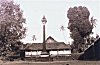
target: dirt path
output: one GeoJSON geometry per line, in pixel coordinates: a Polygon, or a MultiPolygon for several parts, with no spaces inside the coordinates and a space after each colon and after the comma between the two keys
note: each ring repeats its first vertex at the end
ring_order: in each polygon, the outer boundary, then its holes
{"type": "Polygon", "coordinates": [[[100,65],[100,61],[60,61],[46,62],[35,62],[29,61],[31,62],[25,61],[15,61],[13,62],[0,62],[0,65],[100,65]]]}

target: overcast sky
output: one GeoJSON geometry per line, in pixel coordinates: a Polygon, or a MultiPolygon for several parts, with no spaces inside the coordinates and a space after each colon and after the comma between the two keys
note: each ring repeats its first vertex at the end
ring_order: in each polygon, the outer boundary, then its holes
{"type": "Polygon", "coordinates": [[[55,40],[59,42],[60,41],[62,41],[68,43],[70,40],[69,30],[67,29],[68,21],[67,15],[67,11],[70,7],[79,6],[84,6],[88,8],[90,12],[90,17],[93,16],[97,19],[97,26],[95,30],[94,31],[95,33],[100,35],[100,25],[99,27],[100,23],[100,0],[16,0],[14,1],[18,4],[20,4],[20,6],[23,11],[24,16],[26,19],[26,25],[27,29],[26,38],[22,40],[25,42],[30,42],[32,41],[33,43],[32,38],[33,37],[31,36],[36,35],[36,39],[38,40],[33,41],[36,42],[42,42],[42,24],[41,20],[44,14],[47,19],[46,28],[46,39],[48,36],[52,36],[55,40]],[[65,27],[65,31],[60,31],[61,24],[62,25],[66,26],[65,27]]]}

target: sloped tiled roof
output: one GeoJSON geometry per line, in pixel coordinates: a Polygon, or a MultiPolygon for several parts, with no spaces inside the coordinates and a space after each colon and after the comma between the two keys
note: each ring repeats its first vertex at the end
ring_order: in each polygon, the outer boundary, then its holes
{"type": "MultiPolygon", "coordinates": [[[[71,49],[70,45],[68,44],[63,43],[65,42],[58,42],[55,40],[50,36],[46,39],[45,43],[46,41],[46,50],[58,50],[71,49]]],[[[25,43],[24,49],[29,50],[42,50],[43,49],[43,45],[42,44],[44,43],[31,43],[33,44],[28,43],[26,45],[25,43]]]]}
{"type": "MultiPolygon", "coordinates": [[[[60,42],[58,43],[51,43],[53,44],[46,43],[46,50],[57,50],[70,49],[71,48],[69,44],[65,44],[64,42],[60,42]]],[[[33,43],[31,44],[26,44],[25,49],[28,50],[42,50],[43,48],[42,44],[44,43],[33,43]]]]}
{"type": "Polygon", "coordinates": [[[44,42],[49,43],[54,43],[58,41],[55,40],[50,36],[46,39],[46,41],[44,42]]]}

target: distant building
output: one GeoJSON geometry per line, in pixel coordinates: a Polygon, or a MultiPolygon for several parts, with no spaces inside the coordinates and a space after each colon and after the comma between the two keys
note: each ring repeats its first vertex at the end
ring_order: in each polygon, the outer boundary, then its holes
{"type": "MultiPolygon", "coordinates": [[[[53,57],[51,56],[56,56],[59,55],[57,56],[62,55],[67,55],[67,56],[71,54],[71,48],[69,44],[65,44],[64,42],[58,42],[55,40],[50,36],[46,39],[45,43],[46,41],[46,51],[48,52],[49,56],[53,57]]],[[[43,49],[43,45],[42,44],[44,43],[28,43],[26,44],[25,44],[24,48],[21,50],[24,52],[21,52],[21,56],[26,57],[37,56],[41,56],[41,53],[43,49]]]]}

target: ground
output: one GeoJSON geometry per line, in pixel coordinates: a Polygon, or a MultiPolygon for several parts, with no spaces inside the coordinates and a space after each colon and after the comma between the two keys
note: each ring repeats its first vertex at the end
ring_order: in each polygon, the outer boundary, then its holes
{"type": "Polygon", "coordinates": [[[71,60],[73,61],[60,61],[46,62],[39,62],[25,61],[12,61],[14,62],[6,61],[2,61],[1,60],[0,65],[100,65],[100,61],[81,61],[73,60],[75,61],[71,60]]]}

